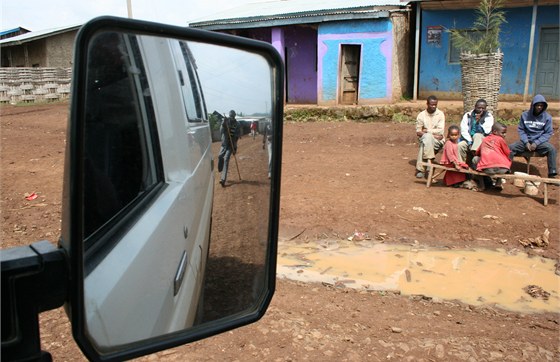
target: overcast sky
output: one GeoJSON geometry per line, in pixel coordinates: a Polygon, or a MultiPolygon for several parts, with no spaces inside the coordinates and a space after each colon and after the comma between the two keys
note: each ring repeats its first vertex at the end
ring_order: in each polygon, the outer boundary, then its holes
{"type": "MultiPolygon", "coordinates": [[[[258,59],[255,55],[242,61],[232,62],[229,57],[227,63],[199,69],[209,111],[217,110],[221,113],[226,112],[231,108],[246,114],[254,112],[270,112],[271,102],[270,76],[267,65],[263,63],[247,66],[258,59]],[[235,71],[223,72],[227,67],[234,67],[235,71]],[[221,69],[220,73],[215,72],[221,69]]],[[[127,17],[127,0],[21,0],[15,1],[1,0],[1,19],[0,30],[7,30],[20,27],[35,31],[82,24],[95,17],[105,15],[127,17]]],[[[185,26],[190,22],[244,4],[271,0],[130,0],[132,5],[132,18],[151,21],[175,25],[185,26]]],[[[214,64],[211,57],[197,64],[214,64]]]]}
{"type": "MultiPolygon", "coordinates": [[[[97,16],[108,15],[127,17],[127,0],[2,0],[1,5],[1,19],[0,30],[6,30],[21,27],[34,31],[81,24],[97,16]]],[[[130,0],[132,5],[132,14],[135,19],[154,21],[168,24],[184,26],[197,19],[234,7],[247,3],[262,2],[268,0],[130,0]]]]}
{"type": "Polygon", "coordinates": [[[266,60],[260,56],[242,51],[204,44],[190,43],[190,47],[196,59],[197,71],[201,81],[208,112],[216,111],[227,114],[230,109],[234,109],[238,115],[251,115],[257,113],[270,114],[272,105],[272,90],[270,69],[266,60]]]}

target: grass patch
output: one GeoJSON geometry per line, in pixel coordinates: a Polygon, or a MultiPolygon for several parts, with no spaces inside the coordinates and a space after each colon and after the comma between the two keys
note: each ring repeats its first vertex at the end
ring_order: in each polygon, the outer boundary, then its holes
{"type": "Polygon", "coordinates": [[[407,114],[401,113],[394,113],[391,120],[396,123],[409,123],[413,124],[416,122],[415,118],[414,118],[407,114]]]}
{"type": "Polygon", "coordinates": [[[515,118],[507,119],[499,118],[495,118],[496,122],[499,122],[507,126],[516,126],[519,124],[519,120],[515,118]]]}

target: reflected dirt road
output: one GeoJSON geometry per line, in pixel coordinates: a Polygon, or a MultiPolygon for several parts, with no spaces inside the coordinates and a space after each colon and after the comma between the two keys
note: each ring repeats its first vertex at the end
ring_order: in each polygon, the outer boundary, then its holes
{"type": "MultiPolygon", "coordinates": [[[[242,311],[252,306],[263,290],[265,274],[264,269],[267,246],[268,216],[270,189],[270,181],[268,177],[268,158],[266,149],[262,149],[262,136],[254,140],[247,135],[239,140],[237,156],[238,175],[235,158],[231,157],[226,188],[219,185],[219,175],[216,168],[215,178],[214,197],[210,248],[206,272],[203,321],[210,321],[242,311]]],[[[220,145],[218,141],[212,145],[216,165],[220,145]]]]}
{"type": "Polygon", "coordinates": [[[484,249],[453,249],[374,243],[364,246],[330,240],[324,240],[305,244],[285,242],[279,242],[278,276],[301,281],[320,282],[360,289],[377,290],[397,290],[406,295],[422,295],[450,300],[459,300],[472,305],[492,304],[511,311],[524,312],[557,312],[560,308],[560,276],[555,274],[555,260],[538,257],[528,257],[525,253],[509,254],[504,251],[495,251],[484,249]]]}

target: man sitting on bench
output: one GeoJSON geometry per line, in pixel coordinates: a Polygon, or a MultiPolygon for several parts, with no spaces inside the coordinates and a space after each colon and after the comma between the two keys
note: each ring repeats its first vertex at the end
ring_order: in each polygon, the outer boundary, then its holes
{"type": "Polygon", "coordinates": [[[438,101],[436,96],[431,95],[427,98],[426,109],[418,114],[416,122],[416,134],[418,138],[419,145],[419,149],[416,166],[416,178],[426,177],[427,173],[422,163],[423,161],[428,160],[433,161],[437,152],[444,147],[445,140],[443,135],[445,126],[445,115],[441,110],[437,109],[438,101]]]}
{"type": "Polygon", "coordinates": [[[474,109],[470,112],[465,113],[460,124],[461,132],[461,138],[458,145],[460,160],[469,164],[471,162],[472,158],[481,144],[484,137],[488,136],[491,132],[492,126],[494,123],[494,119],[491,113],[487,112],[487,102],[483,99],[479,99],[476,103],[474,109]]]}
{"type": "Polygon", "coordinates": [[[539,155],[547,155],[548,177],[554,179],[557,175],[556,162],[557,152],[555,148],[549,141],[553,133],[553,123],[551,115],[546,110],[548,105],[544,97],[539,94],[533,98],[530,109],[522,113],[518,127],[518,131],[520,140],[508,146],[511,152],[509,157],[511,161],[517,155],[527,151],[531,152],[536,151],[539,155]]]}

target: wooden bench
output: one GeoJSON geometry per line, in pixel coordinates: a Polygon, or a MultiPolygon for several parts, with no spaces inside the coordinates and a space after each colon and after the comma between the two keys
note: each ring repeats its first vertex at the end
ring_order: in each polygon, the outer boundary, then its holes
{"type": "Polygon", "coordinates": [[[525,152],[515,155],[515,157],[524,157],[527,163],[527,172],[525,173],[529,174],[530,168],[531,157],[546,157],[546,155],[542,155],[538,153],[535,151],[525,151],[525,152]]]}
{"type": "Polygon", "coordinates": [[[543,190],[544,198],[543,203],[545,207],[548,203],[548,184],[560,186],[560,179],[550,178],[544,178],[539,176],[533,175],[498,174],[494,174],[492,175],[477,171],[464,169],[458,170],[454,168],[428,162],[422,162],[422,165],[426,166],[429,171],[425,186],[430,187],[435,177],[446,171],[451,171],[474,175],[481,176],[485,176],[493,178],[500,178],[512,180],[519,179],[527,181],[536,181],[543,184],[543,190]],[[434,176],[435,169],[443,170],[439,174],[434,176]]]}

